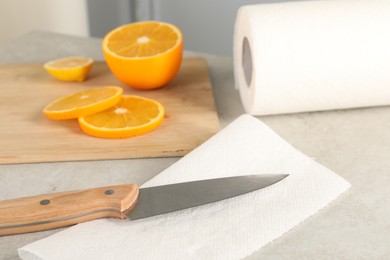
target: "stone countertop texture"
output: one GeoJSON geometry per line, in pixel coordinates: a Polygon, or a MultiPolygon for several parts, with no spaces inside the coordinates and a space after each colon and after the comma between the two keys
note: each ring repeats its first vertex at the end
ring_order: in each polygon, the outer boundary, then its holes
{"type": "MultiPolygon", "coordinates": [[[[390,259],[390,197],[389,193],[390,181],[390,107],[381,107],[293,114],[289,115],[263,116],[259,118],[295,147],[341,176],[352,184],[351,188],[328,206],[246,259],[390,259]]],[[[0,200],[60,191],[135,182],[142,184],[181,158],[174,158],[159,158],[95,161],[0,165],[0,200]]],[[[53,59],[73,55],[85,55],[103,61],[101,50],[101,39],[83,38],[46,32],[35,31],[4,43],[0,47],[0,63],[41,63],[53,59]]],[[[207,58],[221,127],[224,127],[244,112],[239,97],[239,93],[234,89],[233,64],[231,58],[186,52],[186,55],[199,55],[207,58]]],[[[62,229],[19,235],[0,237],[0,259],[18,259],[17,249],[27,244],[55,233],[62,229]]]]}

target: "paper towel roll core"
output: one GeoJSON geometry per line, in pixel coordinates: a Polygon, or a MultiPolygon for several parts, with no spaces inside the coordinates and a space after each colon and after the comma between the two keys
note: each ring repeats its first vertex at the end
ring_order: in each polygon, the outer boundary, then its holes
{"type": "Polygon", "coordinates": [[[239,91],[243,105],[247,113],[254,115],[266,115],[375,106],[390,105],[390,1],[382,0],[318,0],[310,1],[270,3],[242,6],[237,13],[234,36],[234,65],[235,83],[239,91]]]}
{"type": "Polygon", "coordinates": [[[247,87],[250,87],[252,79],[253,69],[252,56],[250,46],[247,37],[244,37],[243,41],[242,52],[242,63],[243,71],[247,87]]]}

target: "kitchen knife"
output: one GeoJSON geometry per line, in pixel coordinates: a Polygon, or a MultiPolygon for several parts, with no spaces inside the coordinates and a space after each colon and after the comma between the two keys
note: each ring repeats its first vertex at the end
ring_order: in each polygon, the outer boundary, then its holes
{"type": "Polygon", "coordinates": [[[0,201],[0,235],[7,235],[31,232],[63,227],[99,218],[114,218],[135,220],[202,205],[226,199],[267,187],[285,178],[288,174],[260,174],[204,180],[166,185],[144,188],[140,188],[135,184],[129,184],[55,193],[0,201]]]}

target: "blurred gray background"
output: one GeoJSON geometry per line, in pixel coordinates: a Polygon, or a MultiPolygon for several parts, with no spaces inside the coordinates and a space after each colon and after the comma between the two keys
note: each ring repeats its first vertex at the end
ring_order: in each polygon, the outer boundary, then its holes
{"type": "Polygon", "coordinates": [[[284,0],[214,0],[210,1],[204,0],[112,0],[68,0],[64,1],[42,0],[0,0],[0,42],[34,30],[41,30],[90,37],[102,37],[109,31],[118,26],[132,22],[147,20],[158,20],[173,23],[182,30],[185,42],[185,49],[199,52],[219,55],[232,56],[232,47],[235,19],[238,8],[243,5],[276,2],[280,2],[284,0]]]}
{"type": "Polygon", "coordinates": [[[90,30],[91,36],[102,37],[111,29],[119,25],[134,21],[149,20],[159,20],[169,22],[175,24],[182,30],[184,37],[186,49],[196,51],[220,55],[232,56],[232,45],[235,19],[238,8],[243,5],[262,3],[281,2],[281,0],[232,0],[228,1],[224,0],[214,0],[210,1],[206,0],[133,0],[117,0],[113,1],[99,0],[87,0],[88,6],[90,30]]]}

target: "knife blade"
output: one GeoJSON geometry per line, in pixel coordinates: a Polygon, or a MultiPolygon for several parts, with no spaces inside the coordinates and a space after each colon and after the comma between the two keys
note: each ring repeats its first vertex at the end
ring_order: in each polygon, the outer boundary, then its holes
{"type": "Polygon", "coordinates": [[[32,232],[64,227],[99,218],[114,218],[136,220],[211,203],[223,200],[261,189],[276,183],[287,177],[289,174],[258,174],[196,181],[142,188],[138,188],[137,184],[128,184],[62,192],[14,199],[0,201],[0,236],[32,232]]]}

